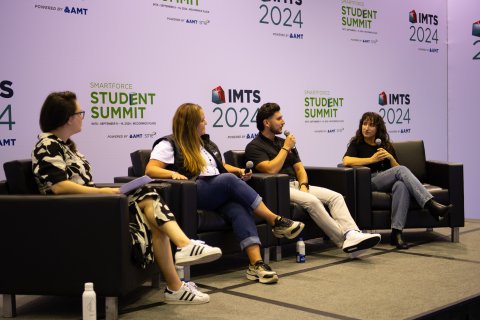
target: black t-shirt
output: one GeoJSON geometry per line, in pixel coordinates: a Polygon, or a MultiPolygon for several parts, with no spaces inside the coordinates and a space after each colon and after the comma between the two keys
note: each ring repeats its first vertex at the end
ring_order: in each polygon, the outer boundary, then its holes
{"type": "MultiPolygon", "coordinates": [[[[260,133],[259,133],[256,138],[251,141],[247,146],[245,152],[245,156],[247,161],[252,161],[255,167],[260,163],[264,161],[269,161],[275,158],[283,147],[285,139],[275,136],[274,141],[267,138],[260,133]]],[[[287,156],[283,165],[279,173],[285,174],[289,175],[290,179],[296,179],[296,175],[293,166],[296,163],[301,162],[300,158],[296,149],[292,149],[287,156]]],[[[254,171],[258,172],[257,170],[254,171]]]]}
{"type": "MultiPolygon", "coordinates": [[[[344,156],[354,157],[361,158],[368,158],[377,152],[378,148],[376,145],[374,146],[367,144],[365,141],[357,142],[354,141],[350,143],[344,156]]],[[[375,163],[366,166],[370,168],[372,172],[379,172],[384,171],[391,168],[390,162],[387,158],[385,160],[375,163]]],[[[382,146],[387,151],[398,161],[398,159],[393,146],[386,148],[382,146]]]]}

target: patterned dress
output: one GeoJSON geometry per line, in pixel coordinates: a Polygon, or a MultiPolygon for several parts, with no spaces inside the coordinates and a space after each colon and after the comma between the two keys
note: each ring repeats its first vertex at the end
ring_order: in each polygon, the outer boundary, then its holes
{"type": "MultiPolygon", "coordinates": [[[[40,193],[45,194],[53,194],[51,187],[55,184],[63,181],[68,180],[81,185],[95,187],[92,177],[90,164],[82,154],[75,150],[69,142],[65,142],[53,134],[49,133],[42,133],[32,153],[32,159],[33,171],[40,193]]],[[[154,200],[154,213],[156,222],[160,226],[169,221],[174,221],[175,217],[161,197],[157,189],[151,186],[145,186],[135,190],[128,194],[128,200],[130,219],[129,227],[133,246],[132,257],[135,263],[144,268],[154,260],[152,242],[152,235],[145,216],[138,206],[139,202],[148,197],[154,200]]]]}

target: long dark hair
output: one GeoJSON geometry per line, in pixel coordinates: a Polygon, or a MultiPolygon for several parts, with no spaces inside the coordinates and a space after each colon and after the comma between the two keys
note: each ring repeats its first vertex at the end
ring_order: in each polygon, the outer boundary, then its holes
{"type": "Polygon", "coordinates": [[[351,138],[349,144],[353,142],[359,143],[365,140],[362,133],[362,126],[365,121],[371,122],[376,128],[376,132],[375,139],[379,138],[382,142],[381,146],[387,150],[391,148],[391,143],[389,135],[387,131],[385,123],[382,117],[378,113],[372,112],[365,112],[362,116],[359,122],[359,125],[357,130],[355,136],[351,138]]]}
{"type": "MultiPolygon", "coordinates": [[[[42,132],[50,132],[62,126],[68,122],[69,118],[75,114],[76,110],[76,102],[77,98],[75,93],[68,91],[62,92],[53,92],[48,95],[41,108],[39,122],[42,132]]],[[[66,142],[73,151],[76,151],[75,143],[70,139],[66,142]]]]}

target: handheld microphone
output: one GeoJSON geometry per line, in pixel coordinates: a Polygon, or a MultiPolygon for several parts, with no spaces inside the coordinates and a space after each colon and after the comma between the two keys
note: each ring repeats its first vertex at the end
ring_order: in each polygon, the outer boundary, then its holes
{"type": "MultiPolygon", "coordinates": [[[[292,133],[288,130],[284,130],[284,135],[287,137],[292,133]]],[[[291,150],[291,152],[293,152],[298,155],[297,152],[296,146],[294,146],[291,150]]]]}
{"type": "MultiPolygon", "coordinates": [[[[376,144],[378,148],[380,148],[382,143],[382,140],[379,138],[378,137],[375,141],[376,144]]],[[[380,162],[381,169],[383,172],[384,168],[384,161],[386,160],[384,160],[380,162]]]]}
{"type": "Polygon", "coordinates": [[[247,161],[246,164],[245,174],[248,174],[252,172],[253,164],[253,162],[251,161],[247,161]]]}

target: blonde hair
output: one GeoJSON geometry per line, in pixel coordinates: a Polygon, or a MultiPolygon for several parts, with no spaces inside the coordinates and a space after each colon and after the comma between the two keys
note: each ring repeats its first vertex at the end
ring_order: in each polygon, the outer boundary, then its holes
{"type": "Polygon", "coordinates": [[[184,103],[178,107],[173,118],[172,127],[173,134],[184,157],[184,165],[187,171],[196,175],[200,174],[206,165],[206,163],[200,152],[200,148],[203,144],[203,142],[197,131],[198,126],[202,120],[201,117],[201,112],[202,108],[199,105],[191,103],[184,103]]]}

